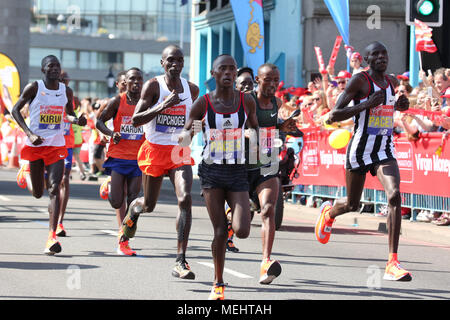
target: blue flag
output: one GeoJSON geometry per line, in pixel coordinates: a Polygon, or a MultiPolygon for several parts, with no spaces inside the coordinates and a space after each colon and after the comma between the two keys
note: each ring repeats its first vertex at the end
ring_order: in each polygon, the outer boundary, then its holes
{"type": "Polygon", "coordinates": [[[350,20],[349,15],[349,0],[324,0],[325,4],[326,4],[333,19],[346,45],[350,45],[349,34],[349,24],[350,20]]]}
{"type": "Polygon", "coordinates": [[[188,0],[181,0],[181,6],[182,6],[188,3],[188,0]]]}
{"type": "Polygon", "coordinates": [[[264,33],[264,28],[263,7],[262,0],[230,0],[231,3],[235,19],[246,61],[247,66],[253,69],[255,74],[260,65],[265,64],[264,33]]]}

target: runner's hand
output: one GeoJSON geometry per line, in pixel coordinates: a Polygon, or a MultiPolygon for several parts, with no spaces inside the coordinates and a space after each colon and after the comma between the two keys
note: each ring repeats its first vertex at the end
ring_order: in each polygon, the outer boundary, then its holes
{"type": "Polygon", "coordinates": [[[118,144],[120,142],[121,138],[121,134],[118,132],[113,132],[113,134],[111,136],[112,139],[114,144],[118,144]]]}
{"type": "Polygon", "coordinates": [[[384,103],[385,99],[385,94],[384,90],[381,90],[377,91],[370,96],[368,100],[370,104],[370,108],[373,108],[378,106],[384,103]]]}
{"type": "Polygon", "coordinates": [[[41,145],[44,141],[45,139],[40,136],[39,136],[35,134],[31,134],[29,137],[30,142],[35,146],[41,145]]]}
{"type": "Polygon", "coordinates": [[[82,115],[78,118],[77,125],[81,126],[85,126],[87,123],[87,121],[85,117],[83,116],[85,115],[82,115]]]}
{"type": "Polygon", "coordinates": [[[181,101],[179,97],[177,92],[175,90],[171,90],[173,91],[164,99],[164,109],[169,108],[176,105],[180,103],[181,101]]]}

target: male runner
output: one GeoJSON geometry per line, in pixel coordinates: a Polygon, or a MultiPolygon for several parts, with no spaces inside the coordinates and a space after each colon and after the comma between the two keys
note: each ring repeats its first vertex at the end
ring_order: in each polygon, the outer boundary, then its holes
{"type": "Polygon", "coordinates": [[[138,127],[144,125],[146,140],[141,147],[138,156],[138,163],[143,173],[143,183],[144,197],[139,198],[132,202],[124,219],[122,228],[125,236],[129,238],[134,237],[137,221],[140,214],[153,212],[157,202],[164,176],[168,175],[174,187],[178,202],[179,211],[176,219],[177,241],[177,256],[175,265],[172,271],[173,276],[185,279],[194,279],[195,275],[191,270],[185,258],[191,225],[192,215],[191,211],[192,207],[191,192],[193,178],[192,169],[194,162],[190,155],[190,147],[180,148],[178,144],[178,137],[189,115],[193,101],[197,99],[199,92],[198,87],[181,77],[184,64],[184,54],[178,46],[170,45],[164,49],[162,53],[161,64],[164,70],[164,74],[150,80],[145,83],[132,120],[134,126],[138,127]]]}
{"type": "Polygon", "coordinates": [[[280,186],[279,176],[278,153],[274,145],[276,134],[275,130],[280,129],[285,132],[293,132],[297,129],[294,118],[290,118],[283,122],[278,119],[278,111],[282,104],[281,100],[275,96],[280,80],[280,73],[278,67],[272,64],[266,63],[258,68],[257,75],[255,79],[258,85],[257,91],[251,93],[256,103],[256,114],[259,126],[259,158],[257,162],[251,162],[248,155],[247,160],[248,179],[250,198],[255,197],[259,198],[254,201],[260,203],[262,224],[261,233],[263,258],[261,263],[259,284],[270,284],[281,272],[281,266],[279,262],[271,259],[271,255],[275,234],[275,209],[278,198],[280,186]]]}
{"type": "Polygon", "coordinates": [[[59,217],[60,199],[60,187],[64,170],[64,160],[67,156],[67,150],[65,146],[63,116],[65,110],[67,119],[72,123],[84,126],[87,120],[83,117],[77,118],[73,110],[73,91],[64,84],[60,82],[61,68],[59,60],[51,55],[44,58],[41,63],[41,70],[44,75],[44,79],[28,84],[25,88],[13,109],[12,114],[19,126],[23,129],[27,136],[26,144],[21,153],[21,158],[29,161],[32,193],[35,198],[42,197],[44,190],[44,170],[48,175],[47,187],[50,200],[49,207],[49,235],[44,253],[51,255],[61,252],[61,246],[57,239],[56,232],[59,217]],[[30,126],[28,127],[19,111],[29,102],[30,126]]]}
{"type": "Polygon", "coordinates": [[[143,83],[143,76],[142,71],[136,68],[131,68],[126,74],[126,91],[111,99],[97,120],[96,126],[98,130],[111,138],[107,153],[107,159],[103,165],[105,172],[111,176],[110,183],[110,190],[108,198],[112,207],[116,209],[116,215],[120,230],[119,233],[119,245],[117,249],[117,254],[133,256],[137,253],[129,247],[129,240],[123,233],[121,229],[122,222],[125,217],[126,208],[133,200],[137,198],[141,188],[142,180],[142,173],[137,162],[137,155],[141,146],[145,139],[142,127],[136,128],[133,125],[131,120],[135,110],[136,105],[139,100],[143,83]],[[113,130],[110,130],[104,123],[113,118],[113,130]]]}
{"type": "MultiPolygon", "coordinates": [[[[237,70],[237,77],[235,83],[236,90],[246,93],[252,93],[254,86],[254,79],[253,70],[248,67],[243,67],[237,70]]],[[[227,217],[227,223],[228,237],[227,241],[226,246],[227,251],[234,252],[239,252],[239,249],[235,245],[233,240],[234,236],[234,232],[232,228],[232,222],[231,224],[232,218],[231,209],[227,203],[225,205],[225,213],[227,217]]]]}
{"type": "Polygon", "coordinates": [[[346,160],[346,177],[347,197],[336,201],[333,207],[329,201],[322,204],[319,217],[316,224],[315,233],[318,241],[324,244],[330,239],[332,225],[336,217],[345,213],[358,210],[367,172],[378,178],[385,190],[388,202],[388,225],[389,259],[385,270],[384,279],[391,280],[411,281],[411,274],[400,266],[397,255],[401,223],[401,213],[400,176],[399,169],[395,158],[392,134],[393,128],[393,114],[395,110],[404,111],[409,108],[409,100],[401,94],[396,101],[394,88],[398,85],[396,78],[385,74],[388,63],[388,55],[386,47],[382,43],[374,42],[366,46],[364,58],[370,68],[367,72],[358,73],[353,76],[339,99],[328,120],[328,124],[345,120],[354,117],[355,126],[353,136],[348,145],[346,160]],[[351,101],[355,101],[353,106],[348,106],[351,101]]]}
{"type": "Polygon", "coordinates": [[[224,208],[225,201],[229,204],[233,212],[232,223],[237,238],[247,238],[250,231],[250,213],[247,174],[245,163],[245,148],[244,133],[246,122],[249,128],[257,129],[258,125],[255,112],[255,100],[250,96],[234,89],[234,85],[237,71],[236,62],[231,55],[221,55],[215,59],[211,73],[216,82],[216,89],[195,102],[184,130],[180,137],[180,144],[185,145],[190,141],[191,129],[195,125],[194,121],[205,120],[204,133],[205,147],[203,151],[203,160],[198,169],[203,194],[214,231],[214,238],[211,246],[215,270],[214,284],[209,297],[210,300],[223,300],[225,284],[223,280],[227,235],[227,221],[224,208]]]}
{"type": "MultiPolygon", "coordinates": [[[[64,136],[66,143],[66,147],[68,152],[68,156],[64,160],[64,173],[60,189],[61,194],[59,218],[58,227],[57,225],[56,235],[60,237],[65,237],[67,234],[63,224],[64,217],[70,195],[70,176],[72,168],[73,158],[73,152],[75,137],[71,122],[67,118],[64,112],[64,136]]],[[[62,71],[60,81],[68,87],[70,80],[68,73],[66,71],[62,71]]],[[[80,101],[75,95],[73,98],[73,107],[75,111],[80,105],[80,101]]]]}

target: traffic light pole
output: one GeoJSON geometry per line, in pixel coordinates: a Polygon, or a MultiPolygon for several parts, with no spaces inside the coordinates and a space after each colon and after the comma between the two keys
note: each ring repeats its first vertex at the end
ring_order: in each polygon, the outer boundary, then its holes
{"type": "Polygon", "coordinates": [[[415,27],[416,26],[412,25],[410,27],[410,57],[409,61],[410,83],[412,87],[414,87],[418,86],[420,63],[419,58],[420,60],[419,54],[416,50],[416,46],[415,27]]]}

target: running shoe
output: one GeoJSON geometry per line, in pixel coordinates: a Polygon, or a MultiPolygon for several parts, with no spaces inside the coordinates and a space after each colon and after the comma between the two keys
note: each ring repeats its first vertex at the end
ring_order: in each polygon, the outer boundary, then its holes
{"type": "Polygon", "coordinates": [[[225,286],[227,286],[223,283],[218,283],[214,285],[209,296],[208,300],[224,300],[224,296],[225,286]]]}
{"type": "Polygon", "coordinates": [[[50,236],[46,244],[46,249],[45,247],[44,253],[48,255],[53,255],[57,253],[60,253],[62,249],[60,244],[57,240],[55,236],[55,238],[51,237],[50,236]]]}
{"type": "Polygon", "coordinates": [[[227,239],[226,250],[228,251],[237,253],[238,251],[239,253],[239,249],[234,245],[233,241],[229,239],[228,241],[227,239]]]}
{"type": "Polygon", "coordinates": [[[175,277],[183,279],[188,279],[192,280],[195,279],[195,275],[191,270],[189,264],[185,261],[177,261],[172,271],[172,275],[175,277]]]}
{"type": "Polygon", "coordinates": [[[56,231],[56,235],[59,237],[66,237],[66,232],[62,223],[58,224],[56,231]]]}
{"type": "Polygon", "coordinates": [[[262,284],[269,284],[277,277],[281,274],[282,269],[280,263],[276,260],[264,259],[261,264],[260,275],[259,283],[262,284]]]}
{"type": "Polygon", "coordinates": [[[117,250],[117,254],[121,255],[130,256],[136,256],[136,251],[132,250],[129,245],[129,241],[127,240],[125,241],[120,241],[117,250]]]}
{"type": "Polygon", "coordinates": [[[109,176],[102,184],[100,187],[100,191],[99,191],[101,199],[107,200],[108,198],[110,182],[111,182],[111,177],[109,176]]]}
{"type": "Polygon", "coordinates": [[[317,239],[320,243],[325,244],[328,242],[331,235],[332,226],[334,222],[334,219],[328,218],[326,218],[326,214],[331,210],[332,206],[331,202],[327,201],[321,205],[320,210],[320,214],[316,222],[315,229],[315,234],[317,239]]]}
{"type": "Polygon", "coordinates": [[[397,281],[411,281],[412,279],[411,273],[406,270],[402,268],[399,262],[395,260],[392,261],[387,263],[384,276],[383,278],[384,280],[397,281]]]}
{"type": "Polygon", "coordinates": [[[30,167],[28,163],[23,165],[22,166],[18,172],[16,180],[19,187],[24,189],[28,187],[27,186],[26,175],[30,173],[30,167]]]}
{"type": "Polygon", "coordinates": [[[137,223],[139,216],[143,211],[143,207],[142,204],[143,198],[137,198],[131,203],[129,207],[128,212],[123,221],[121,231],[122,231],[124,236],[130,239],[134,237],[137,229],[137,223]]]}

